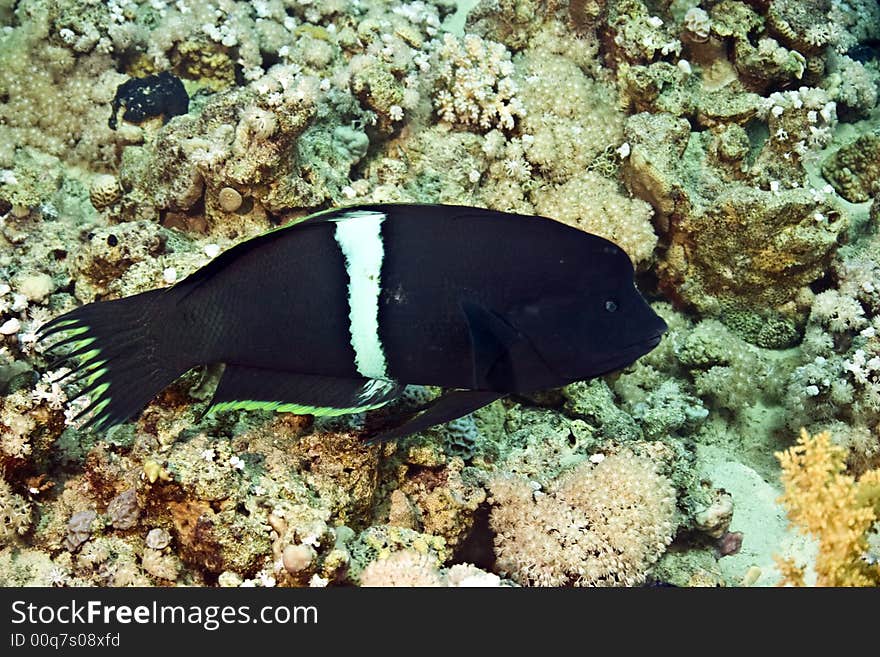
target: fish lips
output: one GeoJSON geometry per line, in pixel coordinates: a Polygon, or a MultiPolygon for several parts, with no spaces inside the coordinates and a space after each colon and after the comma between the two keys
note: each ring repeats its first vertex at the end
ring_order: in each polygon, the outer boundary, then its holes
{"type": "Polygon", "coordinates": [[[667,323],[661,317],[654,315],[657,321],[657,325],[654,331],[647,339],[636,343],[631,347],[637,350],[642,349],[641,353],[635,358],[637,358],[648,353],[658,346],[661,341],[663,336],[668,329],[667,323]]]}
{"type": "Polygon", "coordinates": [[[631,364],[654,349],[661,342],[664,331],[661,331],[647,339],[635,343],[620,350],[607,360],[608,367],[605,372],[613,371],[627,366],[631,364]]]}
{"type": "Polygon", "coordinates": [[[662,325],[647,338],[617,350],[614,354],[600,360],[594,361],[590,364],[587,372],[578,374],[573,380],[586,380],[607,374],[624,368],[632,364],[640,358],[650,352],[659,345],[667,328],[666,323],[660,320],[662,325]]]}

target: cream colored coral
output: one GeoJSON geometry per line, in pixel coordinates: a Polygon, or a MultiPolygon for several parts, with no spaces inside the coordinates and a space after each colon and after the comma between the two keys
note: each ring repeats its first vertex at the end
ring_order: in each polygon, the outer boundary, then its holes
{"type": "Polygon", "coordinates": [[[366,587],[437,587],[443,584],[436,559],[411,549],[396,551],[387,557],[378,559],[368,564],[360,576],[360,585],[366,587]]]}
{"type": "Polygon", "coordinates": [[[292,574],[296,574],[306,570],[311,566],[316,557],[315,551],[310,545],[304,544],[291,545],[286,545],[282,553],[282,562],[285,569],[292,574]]]}
{"type": "Polygon", "coordinates": [[[141,565],[148,574],[163,580],[175,581],[181,569],[182,565],[179,559],[174,554],[167,554],[160,550],[150,548],[146,548],[143,553],[141,565]]]}
{"type": "Polygon", "coordinates": [[[649,260],[658,241],[651,222],[653,210],[649,204],[639,199],[631,198],[621,191],[617,183],[591,171],[585,171],[563,184],[534,192],[536,211],[540,214],[609,239],[623,248],[635,263],[642,263],[649,260]]]}
{"type": "Polygon", "coordinates": [[[517,63],[518,96],[526,110],[521,122],[525,157],[544,178],[557,182],[562,182],[590,167],[598,156],[609,147],[618,147],[623,140],[623,127],[625,116],[616,105],[617,92],[605,83],[587,77],[574,62],[564,57],[543,51],[527,51],[517,63]]]}
{"type": "Polygon", "coordinates": [[[12,544],[18,537],[24,534],[29,530],[31,523],[31,507],[29,502],[19,495],[13,492],[7,481],[0,476],[0,547],[12,544]]]}
{"type": "Polygon", "coordinates": [[[701,42],[708,40],[711,26],[711,21],[708,13],[700,7],[693,7],[686,12],[684,19],[684,27],[691,35],[694,41],[701,42]]]}
{"type": "Polygon", "coordinates": [[[115,175],[107,174],[100,174],[93,179],[89,190],[89,194],[92,205],[99,210],[103,209],[112,205],[122,196],[122,190],[118,180],[115,175]]]}
{"type": "Polygon", "coordinates": [[[518,475],[497,477],[490,482],[492,509],[489,522],[495,533],[496,567],[522,585],[554,586],[633,586],[644,581],[648,567],[658,559],[671,541],[675,527],[675,492],[669,480],[658,473],[653,462],[624,450],[595,464],[587,461],[551,483],[547,492],[540,491],[526,478],[518,475]]]}
{"type": "Polygon", "coordinates": [[[75,57],[66,48],[50,45],[51,40],[41,30],[37,20],[0,34],[0,95],[5,99],[0,105],[0,143],[33,147],[62,158],[67,162],[89,165],[113,164],[115,135],[107,124],[111,101],[118,85],[128,78],[117,71],[113,59],[108,55],[95,52],[75,57]]]}
{"type": "Polygon", "coordinates": [[[524,116],[525,110],[516,95],[518,88],[512,77],[514,70],[509,53],[503,44],[484,39],[472,34],[466,34],[461,40],[447,32],[436,52],[438,70],[434,98],[434,106],[441,119],[450,123],[477,127],[487,130],[494,128],[509,130],[514,128],[517,117],[524,116]]]}

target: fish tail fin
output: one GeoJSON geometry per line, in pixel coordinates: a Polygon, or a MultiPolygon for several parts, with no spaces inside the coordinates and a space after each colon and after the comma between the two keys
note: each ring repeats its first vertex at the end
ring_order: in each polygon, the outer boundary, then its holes
{"type": "Polygon", "coordinates": [[[52,336],[61,336],[61,340],[49,347],[48,354],[57,357],[52,365],[71,367],[64,377],[66,383],[80,386],[72,398],[87,395],[90,401],[72,421],[90,413],[83,428],[105,429],[125,421],[135,415],[163,389],[194,365],[180,346],[180,321],[173,312],[177,296],[173,288],[151,291],[120,299],[88,304],[56,318],[41,327],[39,334],[41,342],[52,336]]]}

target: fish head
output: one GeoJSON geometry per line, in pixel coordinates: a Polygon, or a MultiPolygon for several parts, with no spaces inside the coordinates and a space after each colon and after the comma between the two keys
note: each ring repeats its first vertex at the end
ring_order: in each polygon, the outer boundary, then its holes
{"type": "Polygon", "coordinates": [[[609,261],[598,267],[593,261],[592,275],[564,293],[551,293],[522,305],[505,314],[517,331],[526,337],[549,371],[557,377],[561,385],[574,381],[589,379],[627,366],[656,347],[667,328],[665,321],[652,309],[635,285],[632,265],[624,252],[616,247],[601,255],[609,261]]]}

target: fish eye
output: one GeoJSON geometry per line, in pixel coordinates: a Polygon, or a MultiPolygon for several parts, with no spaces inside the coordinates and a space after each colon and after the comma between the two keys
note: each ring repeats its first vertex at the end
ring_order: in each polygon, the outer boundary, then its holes
{"type": "Polygon", "coordinates": [[[610,299],[605,301],[605,310],[612,313],[617,311],[618,305],[615,300],[610,299]]]}

